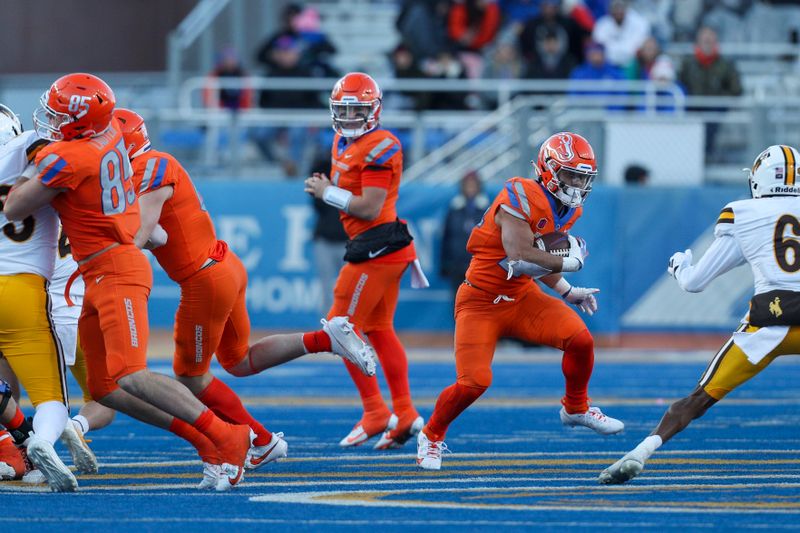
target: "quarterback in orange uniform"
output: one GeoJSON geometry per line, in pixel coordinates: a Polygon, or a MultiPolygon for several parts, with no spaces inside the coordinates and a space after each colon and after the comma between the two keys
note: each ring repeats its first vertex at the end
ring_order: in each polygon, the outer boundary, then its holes
{"type": "Polygon", "coordinates": [[[440,470],[445,434],[451,422],[489,388],[492,379],[491,364],[497,340],[504,335],[564,350],[562,370],[566,379],[566,393],[562,400],[560,419],[567,426],[586,426],[602,434],[614,434],[624,429],[622,422],[605,416],[598,408],[589,406],[588,385],[593,366],[593,338],[583,322],[565,301],[591,315],[598,308],[594,295],[598,290],[571,286],[562,276],[561,272],[574,272],[583,267],[585,248],[580,240],[569,235],[570,248],[568,257],[558,257],[538,248],[535,243],[538,236],[555,231],[567,232],[582,214],[582,206],[597,170],[593,150],[585,138],[573,133],[564,132],[553,135],[542,144],[535,167],[537,181],[516,177],[509,180],[472,232],[466,248],[473,256],[464,282],[457,293],[455,307],[455,350],[457,381],[440,394],[428,423],[419,434],[417,464],[421,469],[440,470]],[[546,294],[531,278],[538,279],[556,291],[564,301],[546,294]]]}
{"type": "Polygon", "coordinates": [[[241,481],[250,440],[248,426],[230,424],[218,418],[177,381],[149,372],[146,367],[146,350],[148,338],[147,303],[152,283],[152,272],[147,259],[133,242],[140,223],[139,208],[132,178],[132,171],[121,132],[112,116],[115,104],[114,93],[104,81],[90,74],[77,73],[60,77],[43,95],[33,118],[39,136],[53,142],[39,151],[34,162],[8,196],[4,214],[11,220],[20,220],[42,205],[51,203],[58,213],[86,287],[79,325],[88,368],[88,385],[93,398],[108,406],[179,435],[192,443],[205,462],[219,465],[222,472],[216,490],[227,490],[241,481]]]}
{"type": "Polygon", "coordinates": [[[420,431],[423,421],[411,401],[406,354],[392,326],[401,277],[411,263],[421,284],[425,283],[406,224],[398,218],[395,206],[402,172],[402,149],[397,137],[379,127],[382,94],[378,84],[368,75],[356,72],[347,74],[336,83],[329,100],[335,134],[332,150],[331,178],[318,173],[305,180],[305,191],[340,210],[340,216],[349,238],[343,266],[334,289],[334,304],[328,316],[345,315],[366,334],[378,356],[391,392],[393,414],[383,400],[376,378],[363,376],[349,363],[347,368],[359,391],[364,409],[363,417],[340,443],[341,447],[359,445],[372,437],[383,433],[375,449],[398,447],[420,431]]]}
{"type": "MultiPolygon", "coordinates": [[[[171,154],[152,149],[144,121],[140,115],[127,109],[116,109],[113,116],[119,121],[127,151],[130,155],[134,173],[133,181],[139,198],[142,224],[135,238],[137,246],[143,247],[155,229],[161,227],[166,233],[166,243],[151,250],[169,277],[181,286],[181,295],[174,326],[175,349],[173,366],[177,379],[184,384],[206,405],[222,418],[248,425],[255,434],[245,465],[250,470],[287,455],[287,444],[280,433],[271,433],[248,412],[235,392],[209,371],[212,357],[215,353],[221,365],[233,375],[248,375],[264,368],[260,363],[261,352],[266,351],[271,358],[288,360],[312,351],[303,345],[303,337],[299,335],[274,335],[249,347],[250,325],[246,304],[247,271],[241,261],[225,242],[217,239],[212,221],[189,175],[171,154]]],[[[325,322],[322,332],[309,334],[310,338],[330,336],[328,349],[349,356],[348,345],[353,344],[355,362],[374,367],[372,352],[360,338],[351,334],[346,343],[334,345],[338,336],[348,337],[346,329],[353,330],[344,317],[325,322]]],[[[216,465],[205,465],[206,483],[209,487],[218,473],[216,465]]]]}

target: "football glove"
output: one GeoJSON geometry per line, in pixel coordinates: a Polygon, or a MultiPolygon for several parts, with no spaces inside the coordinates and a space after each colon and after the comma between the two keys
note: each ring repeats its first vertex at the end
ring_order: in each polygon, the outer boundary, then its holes
{"type": "Polygon", "coordinates": [[[692,261],[692,253],[691,249],[687,249],[683,252],[677,252],[672,255],[669,262],[667,271],[669,275],[676,279],[677,279],[677,271],[682,267],[686,265],[691,265],[692,261]]]}
{"type": "Polygon", "coordinates": [[[564,300],[574,305],[583,312],[591,316],[597,311],[598,306],[594,294],[601,290],[597,288],[587,288],[572,286],[566,292],[561,295],[564,300]]]}
{"type": "Polygon", "coordinates": [[[568,240],[570,244],[570,247],[568,256],[563,258],[562,268],[562,272],[577,272],[583,267],[584,261],[588,254],[586,243],[583,239],[569,235],[568,236],[568,240]]]}

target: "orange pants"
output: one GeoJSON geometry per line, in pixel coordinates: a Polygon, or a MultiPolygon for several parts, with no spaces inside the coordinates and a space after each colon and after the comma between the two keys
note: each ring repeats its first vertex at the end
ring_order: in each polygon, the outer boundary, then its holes
{"type": "Polygon", "coordinates": [[[141,251],[132,245],[121,245],[102,254],[79,267],[86,286],[82,311],[79,320],[82,346],[86,355],[89,389],[93,398],[98,400],[117,389],[117,382],[120,378],[146,368],[146,353],[149,334],[147,304],[152,284],[152,271],[149,263],[141,251]]]}
{"type": "Polygon", "coordinates": [[[401,278],[408,265],[408,262],[388,263],[377,263],[368,261],[361,263],[346,263],[340,272],[334,290],[334,302],[327,318],[335,316],[349,316],[351,322],[367,334],[371,332],[392,329],[394,315],[398,300],[401,278]]]}
{"type": "Polygon", "coordinates": [[[227,369],[236,366],[247,354],[249,347],[250,323],[246,305],[247,272],[239,258],[230,249],[221,261],[200,270],[181,282],[181,297],[175,320],[174,336],[175,348],[173,367],[176,375],[189,377],[202,375],[209,371],[212,356],[215,352],[221,365],[227,369]]]}
{"type": "Polygon", "coordinates": [[[457,382],[466,386],[488,388],[492,379],[491,364],[498,338],[507,336],[530,342],[551,346],[563,350],[574,337],[587,329],[580,316],[561,300],[545,294],[535,283],[531,283],[528,289],[513,301],[501,300],[494,304],[496,295],[465,284],[461,285],[456,295],[455,314],[455,350],[457,382]]]}

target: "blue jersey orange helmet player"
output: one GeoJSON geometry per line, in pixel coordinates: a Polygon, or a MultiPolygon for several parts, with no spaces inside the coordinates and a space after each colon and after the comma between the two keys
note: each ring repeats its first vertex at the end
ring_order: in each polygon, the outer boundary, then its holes
{"type": "Polygon", "coordinates": [[[345,261],[334,288],[334,303],[328,316],[346,315],[368,338],[377,353],[391,393],[392,410],[384,402],[376,378],[362,375],[354,366],[347,364],[348,370],[359,391],[364,411],[362,417],[339,445],[346,447],[360,445],[372,437],[382,435],[374,447],[380,449],[399,447],[419,432],[424,422],[411,401],[406,354],[395,332],[393,324],[401,277],[411,264],[421,285],[425,284],[411,237],[404,222],[398,218],[396,205],[402,172],[403,156],[401,144],[392,133],[380,127],[382,93],[378,84],[367,74],[352,71],[334,85],[329,102],[335,136],[331,152],[331,177],[318,173],[306,179],[305,191],[340,210],[340,217],[349,239],[345,261]]]}
{"type": "Polygon", "coordinates": [[[568,257],[559,257],[536,247],[535,242],[539,236],[556,231],[567,232],[582,214],[582,205],[589,192],[597,171],[594,153],[588,141],[575,133],[563,132],[552,136],[543,143],[534,166],[537,180],[516,177],[509,179],[471,234],[467,246],[472,258],[465,280],[457,292],[455,307],[455,352],[457,380],[440,394],[430,419],[419,435],[417,463],[420,468],[436,470],[440,468],[445,435],[450,424],[490,386],[492,378],[491,364],[497,340],[504,335],[563,350],[562,369],[567,383],[559,418],[568,426],[582,425],[604,434],[618,433],[624,427],[620,421],[607,417],[597,408],[589,405],[588,386],[593,366],[593,339],[585,324],[568,303],[591,315],[597,308],[594,294],[599,290],[571,286],[560,274],[581,269],[585,258],[585,245],[577,238],[569,236],[570,249],[568,257]],[[546,294],[535,280],[539,280],[561,295],[561,299],[546,294]]]}

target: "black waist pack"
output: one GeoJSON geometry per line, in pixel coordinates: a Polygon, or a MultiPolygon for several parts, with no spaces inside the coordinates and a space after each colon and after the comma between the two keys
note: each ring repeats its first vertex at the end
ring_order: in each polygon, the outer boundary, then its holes
{"type": "Polygon", "coordinates": [[[775,290],[756,295],[750,301],[749,324],[759,327],[774,326],[791,326],[800,325],[800,292],[785,290],[775,290]]]}
{"type": "Polygon", "coordinates": [[[413,240],[406,223],[398,219],[393,222],[378,225],[366,231],[347,241],[344,260],[351,263],[358,263],[386,255],[399,250],[409,245],[413,240]]]}

